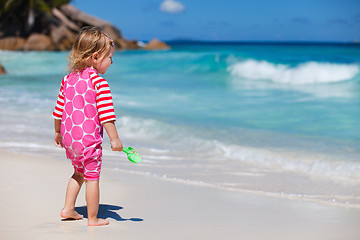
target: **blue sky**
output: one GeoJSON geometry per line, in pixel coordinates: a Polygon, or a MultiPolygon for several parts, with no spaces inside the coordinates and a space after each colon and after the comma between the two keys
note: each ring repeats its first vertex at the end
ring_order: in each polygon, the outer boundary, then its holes
{"type": "Polygon", "coordinates": [[[347,42],[360,41],[360,0],[101,0],[73,0],[72,4],[85,12],[110,22],[120,29],[126,39],[147,40],[157,37],[162,40],[184,39],[222,41],[332,41],[347,42]]]}

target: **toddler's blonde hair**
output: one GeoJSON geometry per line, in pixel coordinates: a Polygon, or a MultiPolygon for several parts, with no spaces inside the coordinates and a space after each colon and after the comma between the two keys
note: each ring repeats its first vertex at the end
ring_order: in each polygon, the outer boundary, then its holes
{"type": "Polygon", "coordinates": [[[84,68],[88,67],[88,61],[94,53],[98,53],[102,59],[110,50],[114,45],[113,40],[104,32],[98,27],[87,26],[82,28],[74,43],[71,51],[68,57],[69,61],[68,68],[69,72],[81,72],[84,68]]]}

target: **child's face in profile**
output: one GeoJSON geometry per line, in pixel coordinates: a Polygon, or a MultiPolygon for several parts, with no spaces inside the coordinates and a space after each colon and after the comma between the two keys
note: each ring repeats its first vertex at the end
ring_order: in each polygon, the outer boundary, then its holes
{"type": "Polygon", "coordinates": [[[110,65],[113,63],[112,59],[114,52],[114,47],[112,47],[108,53],[102,58],[100,58],[94,62],[94,63],[93,67],[101,74],[105,74],[110,65]]]}

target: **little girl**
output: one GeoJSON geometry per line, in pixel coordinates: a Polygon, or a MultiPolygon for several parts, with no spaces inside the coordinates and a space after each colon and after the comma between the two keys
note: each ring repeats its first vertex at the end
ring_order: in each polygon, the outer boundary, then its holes
{"type": "Polygon", "coordinates": [[[75,203],[81,187],[84,181],[86,185],[86,197],[88,216],[88,226],[98,226],[110,224],[107,220],[97,218],[99,203],[99,177],[101,169],[102,155],[102,148],[103,126],[110,138],[111,147],[113,151],[122,151],[123,146],[120,140],[114,123],[116,119],[110,90],[107,81],[97,74],[104,74],[112,63],[112,57],[114,53],[114,43],[112,39],[99,28],[93,27],[82,28],[74,44],[71,52],[69,56],[69,65],[70,73],[63,78],[53,116],[55,120],[55,131],[54,142],[56,146],[65,148],[67,158],[71,160],[74,168],[74,173],[68,183],[65,200],[65,205],[60,214],[62,218],[82,219],[84,217],[75,211],[75,203]]]}

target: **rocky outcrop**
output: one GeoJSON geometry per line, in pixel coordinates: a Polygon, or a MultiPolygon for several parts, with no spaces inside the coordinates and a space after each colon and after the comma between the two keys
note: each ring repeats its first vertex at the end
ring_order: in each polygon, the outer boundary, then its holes
{"type": "Polygon", "coordinates": [[[117,48],[124,49],[129,49],[140,48],[136,45],[133,45],[132,41],[127,41],[122,35],[119,29],[118,29],[108,22],[87,14],[81,11],[73,6],[69,4],[64,4],[66,5],[61,6],[59,12],[63,14],[61,24],[73,30],[77,33],[80,27],[89,25],[90,26],[95,26],[100,27],[113,39],[115,43],[117,48]],[[70,23],[78,23],[76,24],[72,24],[70,23]],[[78,26],[78,28],[75,27],[78,26]]]}
{"type": "Polygon", "coordinates": [[[170,49],[170,46],[163,42],[162,42],[155,38],[156,39],[153,39],[146,44],[143,48],[146,50],[165,50],[170,49]]]}
{"type": "Polygon", "coordinates": [[[7,24],[0,24],[0,49],[7,50],[23,50],[27,51],[34,50],[38,51],[47,50],[51,51],[56,50],[69,50],[82,26],[99,26],[113,38],[117,48],[124,49],[135,49],[139,48],[135,40],[129,41],[124,38],[119,30],[109,22],[100,19],[87,14],[69,4],[65,4],[58,8],[51,8],[51,15],[38,16],[37,20],[36,28],[33,32],[27,33],[21,23],[12,21],[7,24]]]}
{"type": "Polygon", "coordinates": [[[1,63],[0,64],[0,74],[6,74],[7,73],[5,69],[1,63]]]}
{"type": "Polygon", "coordinates": [[[7,50],[23,50],[26,40],[25,38],[17,36],[10,36],[8,37],[0,38],[0,49],[7,50]]]}
{"type": "Polygon", "coordinates": [[[55,48],[55,47],[51,39],[51,37],[47,36],[48,35],[33,33],[35,34],[30,35],[30,36],[26,41],[24,45],[24,50],[26,51],[31,50],[35,51],[54,50],[55,48]]]}

